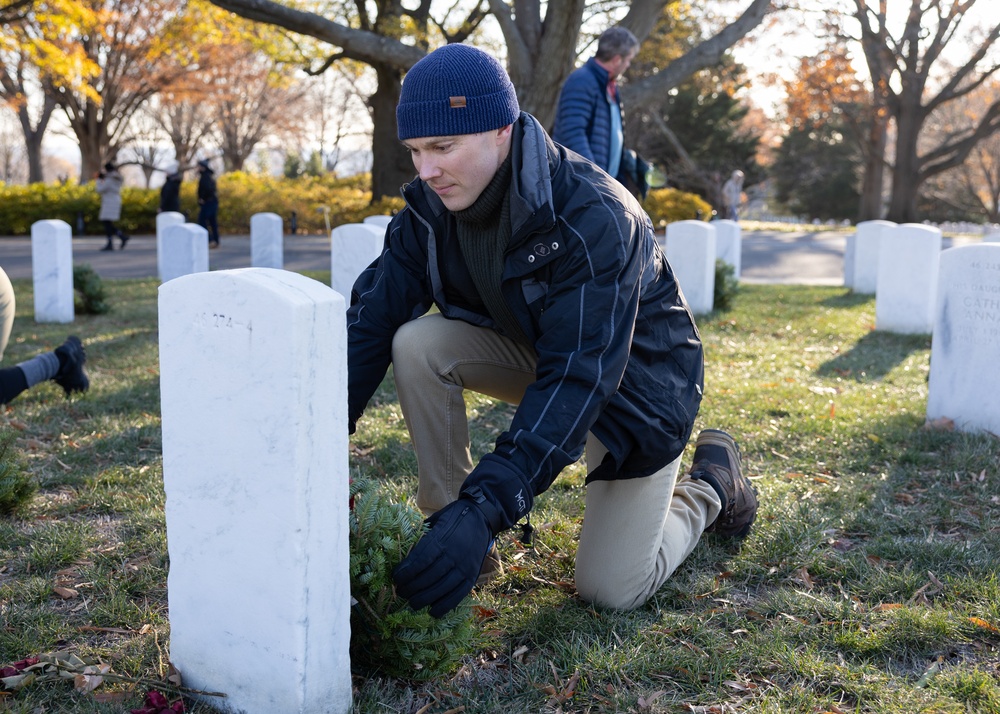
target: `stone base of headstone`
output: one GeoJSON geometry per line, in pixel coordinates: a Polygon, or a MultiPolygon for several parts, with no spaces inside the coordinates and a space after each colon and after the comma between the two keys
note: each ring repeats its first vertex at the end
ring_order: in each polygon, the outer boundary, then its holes
{"type": "Polygon", "coordinates": [[[349,305],[352,288],[359,275],[381,255],[385,237],[385,229],[370,223],[343,224],[331,230],[331,287],[343,296],[349,305]]]}
{"type": "Polygon", "coordinates": [[[942,234],[939,228],[918,224],[905,224],[883,230],[880,239],[880,254],[877,273],[876,307],[876,329],[901,334],[930,334],[933,328],[935,305],[942,241],[942,234]]]}
{"type": "Polygon", "coordinates": [[[274,213],[267,212],[253,215],[250,222],[251,248],[251,267],[283,269],[283,226],[281,217],[274,213]]]}
{"type": "Polygon", "coordinates": [[[167,250],[164,244],[164,239],[168,228],[186,223],[183,213],[170,211],[157,214],[156,219],[156,243],[158,275],[162,283],[165,280],[164,275],[163,260],[167,250]]]}
{"type": "Polygon", "coordinates": [[[987,431],[1000,437],[1000,370],[996,369],[1000,361],[1000,244],[974,244],[948,249],[941,254],[935,321],[933,330],[928,393],[927,418],[932,421],[950,418],[957,429],[964,431],[987,431]]]}
{"type": "Polygon", "coordinates": [[[161,281],[166,282],[182,276],[209,270],[208,233],[206,229],[199,225],[191,223],[185,223],[167,227],[164,232],[162,260],[161,261],[161,281]]]}
{"type": "Polygon", "coordinates": [[[666,232],[666,255],[691,310],[696,314],[706,314],[712,311],[714,303],[716,247],[716,231],[711,223],[693,220],[687,220],[668,224],[666,232]]]}
{"type": "Polygon", "coordinates": [[[44,220],[33,223],[31,227],[32,270],[33,280],[35,321],[39,323],[72,323],[75,318],[73,272],[72,231],[69,224],[61,220],[44,220]]]}
{"type": "Polygon", "coordinates": [[[344,299],[322,284],[295,273],[270,269],[241,269],[183,276],[162,284],[159,290],[159,332],[163,470],[169,569],[170,658],[189,688],[226,694],[226,698],[204,697],[205,702],[228,711],[258,714],[346,713],[351,709],[346,342],[344,299]]]}

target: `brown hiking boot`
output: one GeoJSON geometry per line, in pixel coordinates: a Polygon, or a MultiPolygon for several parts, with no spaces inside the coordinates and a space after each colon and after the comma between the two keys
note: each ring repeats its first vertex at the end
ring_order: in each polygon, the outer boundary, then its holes
{"type": "Polygon", "coordinates": [[[484,585],[503,574],[503,569],[498,550],[494,541],[487,553],[477,580],[474,587],[479,587],[484,585]]]}
{"type": "Polygon", "coordinates": [[[693,461],[689,474],[692,479],[706,481],[717,491],[722,503],[722,509],[716,521],[706,528],[706,532],[715,532],[725,537],[742,538],[748,534],[755,519],[758,507],[757,489],[742,473],[739,447],[731,436],[724,431],[713,429],[705,429],[697,437],[693,461]]]}

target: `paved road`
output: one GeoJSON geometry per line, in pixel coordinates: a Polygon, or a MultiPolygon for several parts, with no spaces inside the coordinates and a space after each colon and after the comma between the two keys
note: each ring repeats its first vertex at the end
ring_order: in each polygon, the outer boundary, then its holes
{"type": "MultiPolygon", "coordinates": [[[[748,282],[841,285],[843,281],[843,256],[848,232],[811,232],[745,231],[742,242],[742,280],[748,282]]],[[[103,279],[156,277],[155,236],[134,236],[124,251],[103,252],[99,249],[106,243],[103,237],[73,238],[74,263],[88,263],[103,279]]],[[[284,236],[285,268],[294,272],[330,270],[330,238],[323,235],[284,236]]],[[[0,237],[0,264],[11,278],[31,278],[30,239],[25,237],[0,237]]],[[[250,236],[224,236],[219,249],[210,251],[209,259],[212,270],[250,267],[250,236]]],[[[977,238],[944,238],[945,247],[981,240],[977,238]]]]}

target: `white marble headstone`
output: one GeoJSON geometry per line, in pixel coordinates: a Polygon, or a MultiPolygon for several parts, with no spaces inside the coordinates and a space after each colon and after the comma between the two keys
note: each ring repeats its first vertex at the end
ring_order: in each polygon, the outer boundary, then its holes
{"type": "Polygon", "coordinates": [[[209,271],[208,236],[207,230],[198,224],[184,223],[167,227],[164,232],[161,266],[161,281],[166,282],[181,276],[209,271]]]}
{"type": "Polygon", "coordinates": [[[61,220],[44,220],[33,223],[31,227],[31,239],[35,321],[39,323],[71,323],[75,320],[74,299],[72,235],[71,225],[61,220]]]}
{"type": "Polygon", "coordinates": [[[875,307],[876,311],[876,329],[903,334],[931,334],[933,327],[942,240],[940,228],[919,224],[903,224],[883,230],[880,239],[875,307]]]}
{"type": "Polygon", "coordinates": [[[984,235],[983,241],[990,243],[1000,243],[1000,230],[991,230],[984,235]]]}
{"type": "Polygon", "coordinates": [[[668,224],[666,231],[666,255],[689,306],[694,314],[708,314],[714,307],[714,297],[716,248],[716,231],[711,223],[693,220],[687,220],[668,224]]]}
{"type": "Polygon", "coordinates": [[[185,224],[185,218],[183,213],[171,211],[157,214],[156,219],[156,239],[157,259],[158,275],[162,283],[165,280],[163,264],[165,254],[167,250],[164,245],[164,241],[167,229],[173,226],[185,224]]]}
{"type": "Polygon", "coordinates": [[[973,244],[948,249],[941,254],[936,315],[932,338],[927,415],[930,420],[951,418],[960,431],[986,431],[1000,435],[1000,313],[1000,244],[973,244]]]}
{"type": "Polygon", "coordinates": [[[253,215],[250,222],[251,248],[251,267],[283,269],[283,225],[281,217],[276,213],[267,212],[253,215]]]}
{"type": "Polygon", "coordinates": [[[378,226],[376,227],[385,228],[391,221],[393,216],[385,215],[372,215],[364,218],[362,223],[378,226]]]}
{"type": "Polygon", "coordinates": [[[844,273],[843,286],[853,290],[854,282],[855,254],[856,235],[851,233],[846,236],[845,242],[844,263],[843,269],[844,273]]]}
{"type": "Polygon", "coordinates": [[[895,222],[881,220],[862,221],[857,224],[854,242],[853,292],[861,294],[875,294],[877,282],[880,238],[884,230],[895,227],[895,222]]]}
{"type": "Polygon", "coordinates": [[[350,304],[351,289],[358,277],[381,253],[384,241],[385,229],[372,224],[345,224],[333,229],[331,233],[331,287],[345,297],[345,301],[350,304]]]}
{"type": "Polygon", "coordinates": [[[227,699],[206,698],[211,704],[247,714],[347,713],[351,708],[347,381],[344,298],[323,284],[295,273],[271,269],[250,268],[188,275],[162,284],[159,289],[159,338],[163,468],[169,567],[170,658],[191,688],[227,694],[227,699]]]}
{"type": "Polygon", "coordinates": [[[741,262],[742,240],[741,226],[738,222],[727,219],[720,219],[711,223],[716,228],[716,247],[717,257],[733,267],[735,279],[739,279],[741,274],[741,262]]]}

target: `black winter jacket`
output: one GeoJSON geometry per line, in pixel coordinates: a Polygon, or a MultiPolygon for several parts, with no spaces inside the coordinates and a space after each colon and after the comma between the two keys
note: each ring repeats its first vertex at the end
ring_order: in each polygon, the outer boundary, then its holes
{"type": "MultiPolygon", "coordinates": [[[[537,380],[527,389],[508,430],[498,437],[494,452],[483,458],[466,481],[463,492],[478,486],[500,514],[492,523],[496,532],[513,525],[566,466],[580,458],[588,431],[592,431],[610,453],[587,480],[641,477],[654,473],[681,454],[692,430],[702,394],[703,352],[697,328],[665,257],[655,242],[651,221],[631,195],[606,174],[552,142],[534,118],[523,112],[514,127],[512,146],[511,237],[500,289],[537,351],[537,380]]],[[[417,178],[402,189],[407,205],[389,224],[382,254],[356,281],[348,314],[349,414],[351,429],[385,374],[391,359],[391,339],[399,326],[424,314],[434,303],[445,317],[498,329],[481,305],[456,238],[455,220],[434,193],[417,178]]]]}

